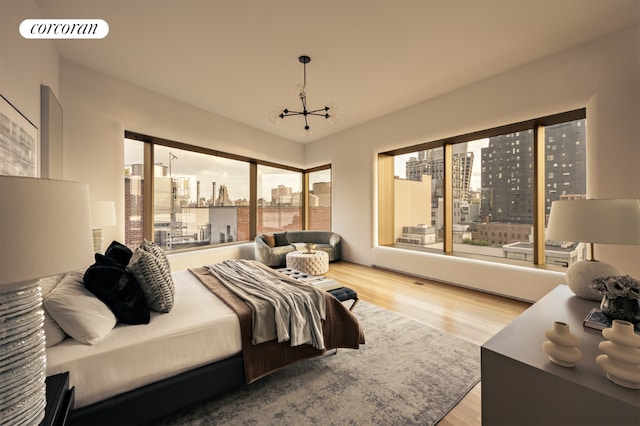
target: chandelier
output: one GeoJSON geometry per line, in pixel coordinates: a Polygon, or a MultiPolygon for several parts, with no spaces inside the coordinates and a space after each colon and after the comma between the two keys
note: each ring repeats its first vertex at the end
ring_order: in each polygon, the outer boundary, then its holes
{"type": "Polygon", "coordinates": [[[297,84],[295,87],[296,94],[301,101],[302,107],[302,111],[294,111],[285,107],[277,110],[272,110],[269,115],[270,120],[274,123],[277,124],[286,117],[302,115],[304,118],[305,123],[304,130],[304,135],[309,137],[312,133],[308,121],[308,116],[316,116],[323,117],[331,124],[335,124],[339,118],[337,113],[335,104],[330,103],[320,109],[310,110],[307,109],[307,98],[306,75],[306,65],[310,62],[311,58],[309,56],[303,55],[298,58],[299,62],[303,64],[304,74],[304,78],[303,83],[297,84]]]}

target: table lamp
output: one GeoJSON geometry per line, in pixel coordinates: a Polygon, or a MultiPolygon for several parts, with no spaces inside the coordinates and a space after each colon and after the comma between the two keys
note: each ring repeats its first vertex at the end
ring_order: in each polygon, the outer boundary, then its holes
{"type": "Polygon", "coordinates": [[[91,220],[93,228],[93,236],[94,252],[103,253],[103,231],[102,227],[107,226],[112,226],[116,225],[115,204],[113,201],[91,201],[91,220]]]}
{"type": "Polygon", "coordinates": [[[593,279],[601,276],[618,275],[617,271],[612,265],[595,260],[594,243],[627,245],[640,244],[640,199],[586,199],[582,200],[560,200],[552,203],[547,230],[546,239],[556,241],[582,242],[590,244],[590,259],[579,261],[569,265],[566,275],[567,284],[574,293],[582,298],[594,300],[601,300],[603,295],[589,286],[593,279]]]}
{"type": "Polygon", "coordinates": [[[46,400],[45,375],[46,360],[41,289],[37,279],[67,272],[90,265],[93,261],[90,215],[89,191],[87,185],[73,182],[25,177],[0,176],[0,237],[2,244],[0,258],[0,424],[38,424],[44,419],[46,400]]]}

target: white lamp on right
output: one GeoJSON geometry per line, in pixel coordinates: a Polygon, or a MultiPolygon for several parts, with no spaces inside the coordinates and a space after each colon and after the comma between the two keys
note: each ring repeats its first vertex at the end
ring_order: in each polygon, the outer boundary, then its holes
{"type": "Polygon", "coordinates": [[[602,300],[602,295],[589,286],[593,279],[605,275],[618,275],[617,271],[613,266],[595,259],[594,243],[609,244],[632,245],[640,244],[640,199],[585,199],[581,200],[567,200],[553,201],[547,228],[546,239],[556,241],[582,242],[590,244],[590,253],[591,259],[576,262],[570,265],[566,274],[567,284],[576,295],[590,300],[602,300]]]}

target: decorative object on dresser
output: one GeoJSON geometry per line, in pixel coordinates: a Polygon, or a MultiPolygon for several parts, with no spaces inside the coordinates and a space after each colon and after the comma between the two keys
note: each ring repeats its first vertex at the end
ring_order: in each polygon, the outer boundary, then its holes
{"type": "Polygon", "coordinates": [[[545,331],[545,336],[548,340],[543,343],[543,349],[553,363],[565,367],[574,367],[582,358],[582,353],[577,347],[580,340],[578,337],[571,333],[570,326],[563,322],[555,321],[552,328],[545,331]]]}
{"type": "Polygon", "coordinates": [[[603,313],[613,320],[617,319],[627,321],[636,324],[640,323],[640,282],[628,275],[622,276],[605,276],[594,279],[590,286],[602,294],[602,299],[600,307],[603,313]]]}
{"type": "Polygon", "coordinates": [[[89,193],[87,185],[74,182],[23,177],[0,176],[0,232],[4,248],[0,258],[0,333],[2,339],[0,346],[0,399],[2,406],[0,413],[0,424],[37,424],[43,420],[45,413],[45,336],[43,328],[45,317],[42,307],[42,294],[38,279],[78,269],[91,262],[92,246],[89,193]]]}
{"type": "Polygon", "coordinates": [[[113,201],[92,201],[91,206],[91,218],[93,229],[93,237],[94,251],[97,253],[103,253],[103,227],[116,225],[115,204],[113,201]]]}
{"type": "Polygon", "coordinates": [[[628,245],[640,245],[640,199],[585,199],[581,200],[567,200],[553,201],[548,223],[546,239],[559,242],[588,243],[590,247],[590,260],[580,260],[570,265],[566,274],[566,280],[569,287],[575,294],[583,298],[600,301],[602,297],[597,291],[590,287],[591,282],[598,277],[603,276],[618,275],[617,271],[612,265],[595,260],[594,243],[628,245]]]}
{"type": "MultiPolygon", "coordinates": [[[[584,327],[585,327],[600,331],[606,328],[612,327],[612,319],[603,313],[600,308],[593,308],[586,316],[583,322],[584,327]]],[[[638,324],[634,324],[634,330],[638,333],[640,333],[640,323],[636,323],[638,324]]]]}
{"type": "Polygon", "coordinates": [[[634,333],[634,326],[630,322],[619,320],[613,320],[612,328],[607,328],[602,331],[602,335],[608,340],[603,341],[599,343],[599,348],[604,354],[597,356],[596,361],[599,366],[607,373],[607,378],[613,382],[621,386],[633,389],[640,389],[640,336],[634,333]]]}

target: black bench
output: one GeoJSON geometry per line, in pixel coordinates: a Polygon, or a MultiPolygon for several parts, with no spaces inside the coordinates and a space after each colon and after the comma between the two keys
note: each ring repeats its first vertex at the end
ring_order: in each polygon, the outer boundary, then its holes
{"type": "Polygon", "coordinates": [[[351,312],[359,301],[356,291],[350,288],[345,287],[341,287],[327,291],[341,302],[349,300],[353,300],[353,302],[349,309],[351,312]]]}
{"type": "MultiPolygon", "coordinates": [[[[277,271],[293,278],[303,281],[320,288],[324,287],[326,283],[334,283],[329,285],[335,286],[338,283],[333,280],[330,280],[323,276],[313,276],[292,268],[279,268],[277,271]]],[[[359,301],[356,291],[347,287],[331,287],[326,291],[337,298],[341,303],[349,300],[353,300],[353,302],[349,309],[351,312],[359,301]]]]}

